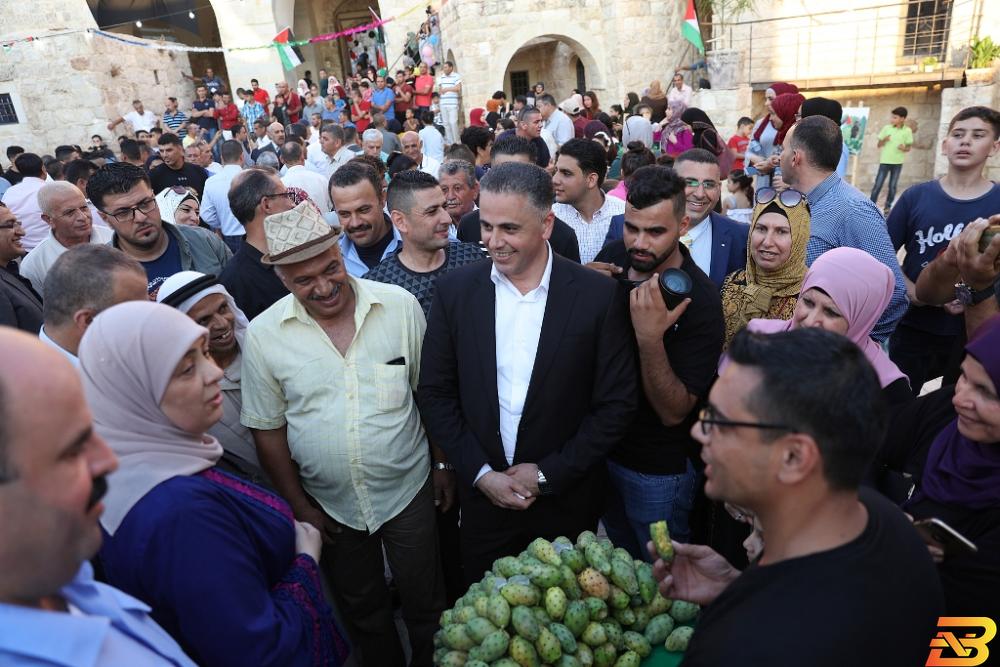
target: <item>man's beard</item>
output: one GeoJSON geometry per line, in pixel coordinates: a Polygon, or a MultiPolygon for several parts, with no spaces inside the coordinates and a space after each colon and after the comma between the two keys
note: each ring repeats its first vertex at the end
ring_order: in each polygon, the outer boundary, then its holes
{"type": "Polygon", "coordinates": [[[644,273],[652,272],[677,250],[677,246],[680,241],[675,241],[670,248],[660,255],[654,255],[650,260],[637,260],[634,255],[635,249],[629,249],[628,253],[631,263],[631,267],[637,271],[644,273]]]}

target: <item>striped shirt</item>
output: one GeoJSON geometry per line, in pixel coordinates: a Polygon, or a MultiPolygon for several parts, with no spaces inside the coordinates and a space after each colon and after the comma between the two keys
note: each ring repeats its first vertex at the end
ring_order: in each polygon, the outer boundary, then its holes
{"type": "Polygon", "coordinates": [[[807,194],[811,213],[810,236],[806,253],[807,264],[811,265],[823,253],[836,247],[851,247],[863,250],[892,270],[895,278],[895,286],[890,303],[873,329],[870,337],[880,343],[888,339],[899,321],[907,311],[908,303],[902,271],[889,236],[885,219],[875,204],[865,195],[833,173],[807,194]]]}
{"type": "MultiPolygon", "coordinates": [[[[440,75],[437,82],[439,87],[453,87],[462,83],[462,78],[458,73],[453,71],[451,74],[444,74],[440,75]]],[[[459,107],[460,94],[456,92],[440,93],[440,105],[443,107],[459,107]]]]}
{"type": "Polygon", "coordinates": [[[255,100],[250,102],[245,102],[240,112],[241,117],[242,117],[247,128],[252,131],[254,121],[264,116],[266,112],[262,104],[261,104],[255,100]]]}
{"type": "Polygon", "coordinates": [[[175,113],[170,113],[165,111],[162,117],[163,123],[174,133],[183,138],[187,133],[188,116],[178,109],[175,113]]]}

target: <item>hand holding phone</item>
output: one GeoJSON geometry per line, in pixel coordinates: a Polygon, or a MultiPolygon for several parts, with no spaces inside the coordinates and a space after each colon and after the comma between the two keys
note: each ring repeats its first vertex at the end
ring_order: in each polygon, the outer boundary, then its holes
{"type": "Polygon", "coordinates": [[[974,554],[979,550],[974,543],[943,521],[937,518],[928,518],[915,521],[914,526],[924,541],[930,545],[939,546],[944,552],[945,556],[950,556],[962,554],[974,554]]]}

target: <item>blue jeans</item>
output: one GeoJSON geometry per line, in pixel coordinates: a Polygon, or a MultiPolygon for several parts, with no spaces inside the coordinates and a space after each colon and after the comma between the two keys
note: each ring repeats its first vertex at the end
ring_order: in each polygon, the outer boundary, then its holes
{"type": "Polygon", "coordinates": [[[889,179],[886,203],[884,208],[891,208],[896,194],[898,181],[901,173],[902,164],[888,164],[880,163],[873,188],[870,198],[876,204],[887,175],[889,179]]]}
{"type": "Polygon", "coordinates": [[[695,494],[696,474],[692,464],[688,461],[686,473],[673,475],[651,475],[637,472],[609,460],[607,464],[611,485],[606,512],[603,519],[608,536],[615,545],[626,549],[635,558],[651,560],[645,544],[649,541],[649,524],[661,520],[667,520],[672,539],[686,543],[690,538],[689,516],[692,508],[695,494]]]}

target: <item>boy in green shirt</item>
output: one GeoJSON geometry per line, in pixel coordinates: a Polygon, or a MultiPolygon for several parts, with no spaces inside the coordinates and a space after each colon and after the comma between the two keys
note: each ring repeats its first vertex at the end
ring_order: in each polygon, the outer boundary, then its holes
{"type": "Polygon", "coordinates": [[[887,197],[884,210],[888,213],[894,201],[901,168],[905,158],[905,154],[909,152],[913,143],[913,137],[910,128],[906,126],[905,122],[908,112],[905,107],[900,106],[891,111],[891,123],[883,127],[878,134],[878,146],[881,150],[879,167],[870,198],[876,204],[887,175],[889,180],[887,197]]]}

